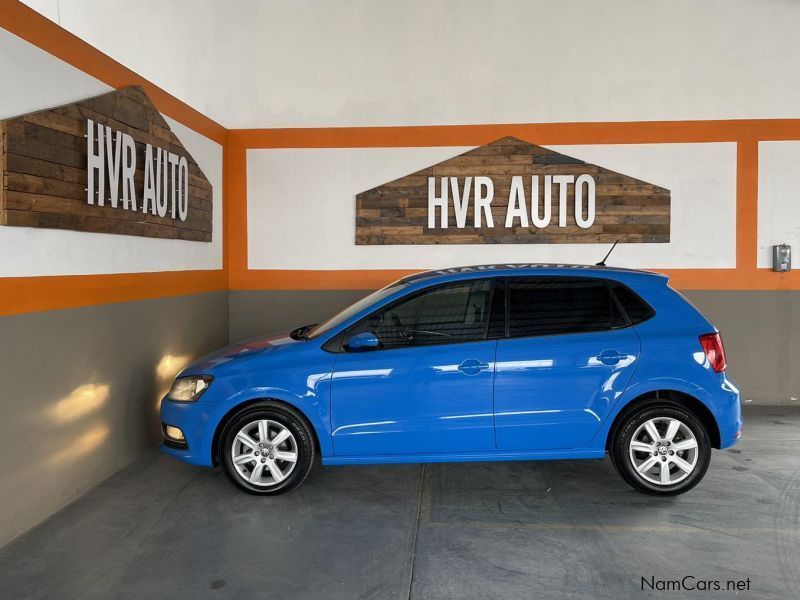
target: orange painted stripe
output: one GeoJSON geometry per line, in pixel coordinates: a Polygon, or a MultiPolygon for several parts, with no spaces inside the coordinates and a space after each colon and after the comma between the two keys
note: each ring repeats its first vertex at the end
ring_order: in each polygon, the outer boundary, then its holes
{"type": "Polygon", "coordinates": [[[575,123],[405,127],[231,130],[228,134],[240,153],[238,160],[245,161],[232,176],[242,183],[233,209],[237,223],[238,241],[231,238],[231,244],[241,243],[238,259],[230,264],[229,283],[230,289],[374,289],[415,271],[400,270],[247,270],[247,223],[246,156],[244,148],[314,148],[458,146],[478,146],[510,134],[539,144],[584,144],[737,142],[737,204],[736,269],[683,269],[667,271],[675,287],[682,289],[748,290],[753,289],[800,289],[796,274],[775,274],[768,270],[757,270],[758,137],[762,139],[800,139],[800,120],[732,120],[718,121],[575,123]]]}
{"type": "Polygon", "coordinates": [[[749,277],[751,273],[757,269],[758,221],[758,141],[754,139],[740,142],[737,146],[736,219],[736,264],[739,275],[743,273],[749,277]]]}
{"type": "Polygon", "coordinates": [[[117,274],[0,278],[0,316],[140,300],[227,290],[227,278],[222,270],[117,274]]]}
{"type": "MultiPolygon", "coordinates": [[[[371,290],[380,288],[402,277],[419,272],[424,269],[394,269],[390,270],[253,270],[230,273],[229,286],[231,290],[371,290]]],[[[657,271],[670,277],[670,285],[676,289],[687,290],[800,290],[800,270],[787,273],[776,273],[768,269],[758,269],[744,277],[739,275],[736,269],[672,269],[657,271]]]]}
{"type": "Polygon", "coordinates": [[[763,291],[770,290],[800,290],[800,271],[794,271],[787,273],[778,273],[768,269],[762,268],[749,270],[739,269],[684,269],[658,270],[662,273],[670,277],[670,285],[674,288],[681,290],[763,291]]]}
{"type": "Polygon", "coordinates": [[[366,290],[377,289],[402,277],[418,272],[424,269],[392,269],[390,270],[260,270],[232,271],[229,275],[229,287],[233,290],[366,290]]]}
{"type": "Polygon", "coordinates": [[[230,129],[230,136],[248,148],[268,149],[273,148],[360,148],[383,147],[470,146],[478,146],[509,135],[542,145],[660,143],[738,142],[743,139],[774,140],[800,140],[800,119],[757,119],[751,120],[609,122],[419,126],[261,129],[230,129]]]}
{"type": "Polygon", "coordinates": [[[237,138],[229,136],[225,150],[225,225],[224,268],[229,272],[246,270],[248,266],[248,235],[247,212],[247,167],[246,148],[237,138]]]}
{"type": "Polygon", "coordinates": [[[161,112],[220,144],[224,144],[226,131],[224,127],[150,82],[35,11],[17,0],[0,0],[0,26],[10,32],[82,71],[114,88],[120,88],[131,85],[141,85],[151,99],[161,112]]]}

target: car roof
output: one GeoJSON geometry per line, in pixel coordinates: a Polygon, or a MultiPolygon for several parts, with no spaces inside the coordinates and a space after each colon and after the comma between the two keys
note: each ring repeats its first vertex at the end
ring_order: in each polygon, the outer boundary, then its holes
{"type": "Polygon", "coordinates": [[[620,279],[644,277],[661,279],[666,282],[667,276],[652,271],[595,265],[544,263],[497,263],[495,264],[464,266],[424,271],[404,277],[403,282],[414,283],[441,278],[445,280],[453,276],[478,274],[492,276],[525,275],[565,275],[581,277],[588,277],[599,276],[605,278],[613,278],[616,274],[620,279]]]}

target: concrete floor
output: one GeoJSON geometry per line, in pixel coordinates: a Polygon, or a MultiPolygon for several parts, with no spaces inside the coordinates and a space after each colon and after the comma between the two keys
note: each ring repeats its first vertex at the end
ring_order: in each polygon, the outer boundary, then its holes
{"type": "Polygon", "coordinates": [[[738,593],[743,598],[800,598],[800,408],[752,407],[746,410],[745,438],[734,449],[715,453],[706,479],[686,496],[657,500],[632,491],[618,478],[609,461],[462,464],[415,466],[318,468],[298,491],[270,500],[238,493],[218,470],[197,469],[152,452],[0,551],[0,597],[17,600],[32,598],[82,599],[143,598],[240,599],[281,597],[285,599],[472,598],[590,598],[734,597],[733,593],[642,592],[642,578],[679,579],[689,574],[700,579],[750,579],[750,590],[738,593]]]}

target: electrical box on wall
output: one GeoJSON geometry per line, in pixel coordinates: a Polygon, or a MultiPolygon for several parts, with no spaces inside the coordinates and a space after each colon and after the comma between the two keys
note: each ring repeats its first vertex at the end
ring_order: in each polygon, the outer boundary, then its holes
{"type": "Polygon", "coordinates": [[[786,272],[791,270],[791,246],[787,244],[773,245],[773,270],[779,272],[786,272]]]}

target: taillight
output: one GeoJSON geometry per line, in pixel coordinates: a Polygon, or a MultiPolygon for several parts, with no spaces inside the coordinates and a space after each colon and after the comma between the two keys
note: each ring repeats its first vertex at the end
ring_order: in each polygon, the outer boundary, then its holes
{"type": "Polygon", "coordinates": [[[710,333],[699,336],[699,340],[711,366],[716,373],[722,373],[726,368],[726,361],[724,349],[721,338],[720,333],[710,333]]]}

